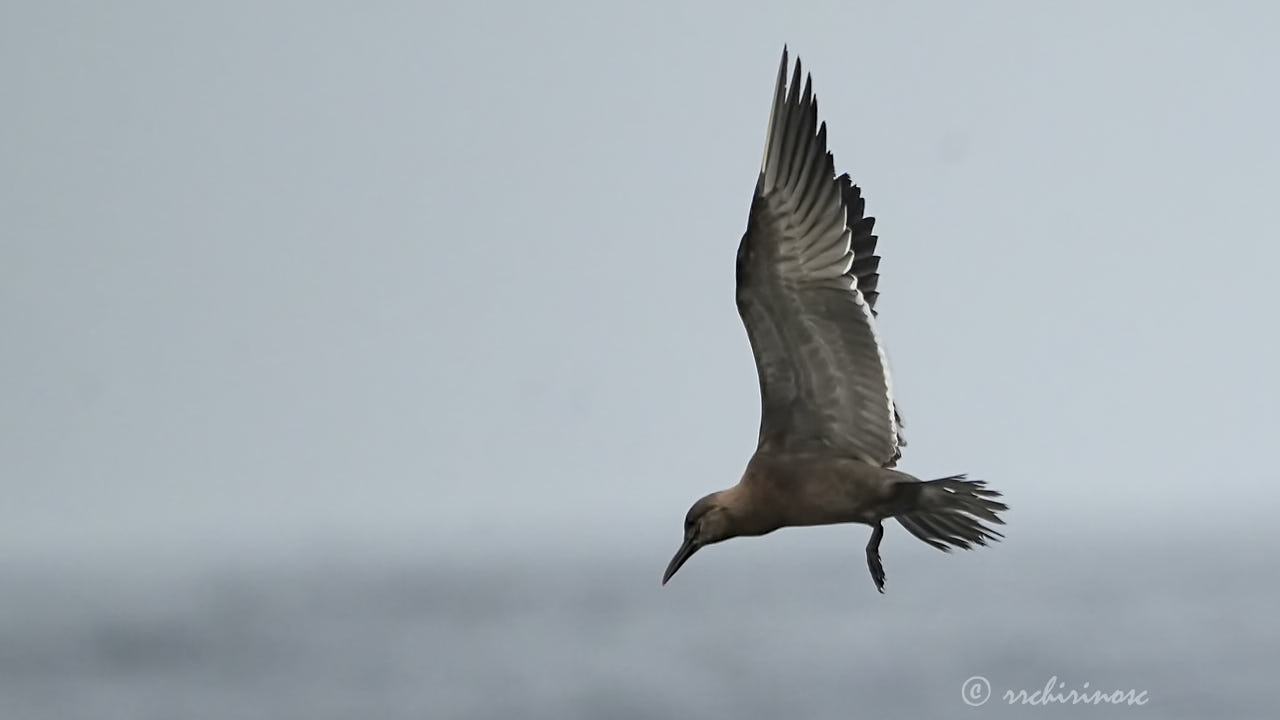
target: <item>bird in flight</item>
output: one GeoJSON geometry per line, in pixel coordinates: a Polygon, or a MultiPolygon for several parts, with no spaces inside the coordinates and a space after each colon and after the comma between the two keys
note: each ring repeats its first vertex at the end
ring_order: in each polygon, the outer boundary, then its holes
{"type": "Polygon", "coordinates": [[[817,100],[807,75],[801,91],[801,63],[797,57],[790,83],[786,82],[788,55],[784,48],[776,85],[761,169],[736,259],[736,302],[755,358],[761,394],[761,420],[757,447],[737,485],[699,498],[686,514],[683,541],[664,573],[663,585],[702,547],[740,536],[760,536],[784,527],[861,523],[873,528],[865,556],[875,587],[882,593],[886,577],[879,553],[884,521],[892,517],[916,538],[942,551],[984,545],[1003,536],[989,524],[1002,524],[1000,493],[962,475],[924,481],[894,468],[904,447],[903,424],[894,399],[885,352],[876,327],[879,267],[872,217],[865,217],[862,193],[846,173],[836,177],[825,124],[817,124],[817,100]]]}

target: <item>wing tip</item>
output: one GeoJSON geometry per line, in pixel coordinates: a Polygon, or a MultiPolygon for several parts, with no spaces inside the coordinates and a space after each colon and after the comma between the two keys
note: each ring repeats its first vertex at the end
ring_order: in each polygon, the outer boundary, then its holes
{"type": "Polygon", "coordinates": [[[774,150],[774,130],[779,120],[779,116],[785,104],[786,80],[786,75],[789,64],[789,52],[785,43],[776,79],[772,106],[766,133],[766,141],[760,171],[762,180],[771,168],[770,157],[774,150]]]}
{"type": "MultiPolygon", "coordinates": [[[[812,74],[804,71],[802,61],[797,55],[792,64],[788,47],[785,43],[776,79],[773,102],[766,134],[766,140],[760,170],[758,189],[768,192],[779,180],[779,175],[790,176],[794,168],[789,167],[790,146],[799,141],[792,136],[802,129],[806,115],[812,115],[816,125],[817,113],[817,97],[813,90],[812,74]],[[788,83],[788,70],[791,78],[788,83]]],[[[814,132],[811,126],[807,132],[814,132]]]]}

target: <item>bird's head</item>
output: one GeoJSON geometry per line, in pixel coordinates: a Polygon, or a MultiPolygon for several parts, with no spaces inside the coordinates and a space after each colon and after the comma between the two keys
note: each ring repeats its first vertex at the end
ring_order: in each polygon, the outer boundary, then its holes
{"type": "Polygon", "coordinates": [[[662,581],[664,585],[693,554],[701,547],[719,542],[738,535],[737,526],[726,492],[717,492],[706,496],[695,502],[686,515],[684,526],[684,541],[668,565],[662,581]]]}

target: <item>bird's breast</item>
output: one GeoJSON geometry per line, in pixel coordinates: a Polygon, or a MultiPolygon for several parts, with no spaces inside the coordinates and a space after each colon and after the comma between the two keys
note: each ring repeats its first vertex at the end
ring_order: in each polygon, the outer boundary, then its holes
{"type": "Polygon", "coordinates": [[[801,526],[852,523],[874,524],[887,516],[888,502],[891,496],[891,481],[883,469],[855,460],[817,456],[790,455],[770,458],[767,462],[758,463],[757,473],[744,478],[759,486],[785,526],[801,526]]]}

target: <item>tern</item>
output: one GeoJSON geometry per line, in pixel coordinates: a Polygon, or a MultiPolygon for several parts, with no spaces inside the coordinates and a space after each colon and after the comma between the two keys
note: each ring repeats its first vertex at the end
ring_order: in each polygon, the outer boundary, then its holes
{"type": "Polygon", "coordinates": [[[864,216],[864,198],[848,174],[836,176],[825,123],[818,124],[817,100],[808,75],[801,90],[802,68],[798,57],[788,85],[788,55],[784,48],[776,83],[762,164],[736,260],[736,302],[756,363],[761,400],[761,417],[757,447],[737,485],[697,499],[685,516],[683,541],[663,574],[664,585],[699,549],[737,536],[762,536],[784,527],[858,523],[872,527],[865,557],[875,586],[883,594],[886,574],[879,553],[885,520],[893,518],[915,537],[942,551],[988,544],[1004,536],[990,525],[1003,525],[1001,493],[963,475],[925,481],[895,469],[904,447],[903,422],[895,402],[885,350],[876,326],[879,268],[873,217],[864,216]]]}

